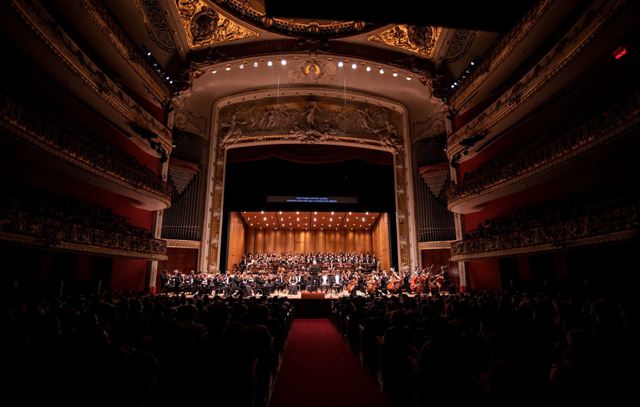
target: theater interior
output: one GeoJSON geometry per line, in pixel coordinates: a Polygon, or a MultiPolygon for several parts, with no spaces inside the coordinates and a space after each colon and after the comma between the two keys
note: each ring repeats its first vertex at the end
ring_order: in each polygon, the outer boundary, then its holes
{"type": "Polygon", "coordinates": [[[640,142],[640,2],[628,0],[562,0],[402,2],[246,0],[7,0],[0,3],[0,258],[1,356],[8,378],[0,387],[4,404],[121,405],[141,406],[206,405],[262,407],[367,405],[416,407],[458,404],[548,406],[575,405],[603,398],[615,405],[631,398],[638,358],[637,311],[639,229],[637,158],[640,142]]]}

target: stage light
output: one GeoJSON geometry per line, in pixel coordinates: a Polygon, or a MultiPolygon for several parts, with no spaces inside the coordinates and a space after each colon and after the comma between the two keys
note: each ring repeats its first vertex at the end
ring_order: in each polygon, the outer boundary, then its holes
{"type": "Polygon", "coordinates": [[[317,213],[318,212],[314,211],[314,215],[317,215],[317,213]]]}
{"type": "Polygon", "coordinates": [[[274,64],[273,63],[270,59],[267,63],[267,66],[270,67],[274,64]]]}
{"type": "Polygon", "coordinates": [[[264,210],[261,210],[261,214],[264,214],[264,210]]]}
{"type": "Polygon", "coordinates": [[[240,64],[239,67],[239,69],[244,69],[245,65],[244,67],[244,64],[240,64]]]}
{"type": "Polygon", "coordinates": [[[147,56],[151,56],[151,52],[149,52],[151,51],[147,52],[147,56]]]}
{"type": "Polygon", "coordinates": [[[369,212],[364,213],[367,215],[369,215],[369,212]]]}
{"type": "Polygon", "coordinates": [[[384,69],[380,68],[382,69],[379,69],[379,74],[384,74],[385,73],[384,69]]]}
{"type": "Polygon", "coordinates": [[[282,66],[286,66],[287,62],[284,58],[282,61],[281,59],[281,64],[282,66]]]}
{"type": "Polygon", "coordinates": [[[410,81],[412,78],[409,76],[407,76],[406,79],[408,81],[410,81]]]}
{"type": "Polygon", "coordinates": [[[357,64],[355,63],[354,62],[351,66],[351,67],[353,70],[357,69],[357,64]]]}
{"type": "Polygon", "coordinates": [[[279,211],[279,214],[282,214],[282,211],[279,211]]]}
{"type": "Polygon", "coordinates": [[[230,71],[232,69],[230,68],[232,67],[229,66],[225,67],[225,69],[226,71],[230,71]]]}
{"type": "Polygon", "coordinates": [[[394,77],[398,77],[399,74],[397,72],[393,72],[392,75],[394,77]]]}
{"type": "Polygon", "coordinates": [[[368,72],[372,71],[371,70],[371,67],[369,66],[368,66],[364,69],[368,72]]]}
{"type": "Polygon", "coordinates": [[[216,74],[217,72],[217,70],[215,69],[211,71],[212,74],[216,74]]]}
{"type": "Polygon", "coordinates": [[[352,212],[349,212],[349,215],[352,215],[352,212]]]}
{"type": "Polygon", "coordinates": [[[338,67],[342,68],[344,65],[343,61],[339,61],[338,63],[338,67]]]}
{"type": "Polygon", "coordinates": [[[472,60],[470,63],[471,66],[474,66],[475,64],[474,60],[473,62],[472,60]]]}

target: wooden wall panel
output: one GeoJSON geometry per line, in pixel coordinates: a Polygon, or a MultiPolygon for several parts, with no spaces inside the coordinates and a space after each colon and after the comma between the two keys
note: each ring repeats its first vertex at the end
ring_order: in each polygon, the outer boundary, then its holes
{"type": "Polygon", "coordinates": [[[326,242],[325,246],[326,248],[326,252],[335,252],[335,235],[333,230],[328,230],[330,231],[326,231],[326,242]]]}
{"type": "Polygon", "coordinates": [[[277,231],[273,229],[267,229],[269,230],[265,230],[264,251],[265,252],[269,252],[273,253],[275,249],[275,236],[277,231]]]}
{"type": "Polygon", "coordinates": [[[263,230],[257,229],[259,230],[255,230],[255,235],[254,252],[260,253],[264,253],[265,252],[264,247],[264,230],[263,230]]]}
{"type": "Polygon", "coordinates": [[[259,252],[257,253],[272,252],[278,253],[287,252],[300,252],[304,253],[319,252],[341,252],[374,253],[372,231],[322,230],[313,230],[309,231],[299,230],[272,230],[246,229],[245,234],[245,249],[247,253],[259,252]]]}
{"type": "Polygon", "coordinates": [[[305,236],[304,231],[299,230],[295,230],[295,247],[294,251],[297,252],[305,252],[305,236]]]}
{"type": "Polygon", "coordinates": [[[326,252],[326,234],[324,230],[317,230],[314,234],[315,236],[314,251],[317,252],[326,252]]]}
{"type": "Polygon", "coordinates": [[[173,270],[177,270],[182,273],[187,273],[192,270],[197,271],[198,251],[197,249],[175,248],[167,248],[167,261],[159,262],[158,273],[168,272],[172,272],[173,270]]]}
{"type": "Polygon", "coordinates": [[[243,219],[238,212],[230,212],[228,252],[226,269],[232,271],[235,265],[239,264],[243,254],[246,252],[246,226],[243,219]]]}
{"type": "Polygon", "coordinates": [[[344,233],[345,235],[345,231],[341,230],[339,230],[334,232],[335,234],[335,252],[346,252],[344,233]]]}
{"type": "Polygon", "coordinates": [[[288,230],[287,232],[286,230],[285,247],[286,247],[285,251],[288,252],[294,252],[295,250],[295,232],[292,230],[288,230]]]}
{"type": "Polygon", "coordinates": [[[380,268],[387,270],[390,266],[390,253],[389,236],[388,217],[386,213],[382,213],[372,228],[369,236],[371,243],[373,254],[380,259],[380,268]]]}
{"type": "Polygon", "coordinates": [[[281,230],[276,230],[275,237],[274,252],[277,253],[281,253],[286,251],[285,243],[286,239],[286,232],[287,231],[279,229],[281,230]]]}
{"type": "Polygon", "coordinates": [[[345,240],[345,246],[346,252],[354,252],[355,250],[355,232],[353,231],[346,231],[345,240]]]}
{"type": "Polygon", "coordinates": [[[255,248],[255,230],[253,229],[248,229],[246,233],[246,240],[245,247],[246,253],[253,253],[256,251],[255,248]]]}

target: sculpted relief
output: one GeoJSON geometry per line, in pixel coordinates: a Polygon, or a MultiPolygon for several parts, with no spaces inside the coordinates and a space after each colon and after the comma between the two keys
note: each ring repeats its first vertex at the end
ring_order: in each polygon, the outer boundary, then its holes
{"type": "Polygon", "coordinates": [[[266,135],[275,135],[285,140],[304,142],[346,141],[345,138],[353,138],[353,142],[374,144],[384,147],[399,149],[402,145],[401,126],[402,122],[400,113],[388,108],[364,103],[351,102],[345,106],[341,99],[320,99],[308,97],[292,97],[284,99],[267,99],[242,103],[223,108],[220,113],[218,131],[219,142],[226,146],[244,141],[263,141],[266,135]]]}

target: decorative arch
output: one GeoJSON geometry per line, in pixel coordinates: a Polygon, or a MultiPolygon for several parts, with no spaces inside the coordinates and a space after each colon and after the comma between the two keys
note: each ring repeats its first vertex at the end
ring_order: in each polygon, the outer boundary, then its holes
{"type": "Polygon", "coordinates": [[[215,271],[219,267],[223,209],[225,172],[227,150],[262,145],[291,144],[328,144],[381,150],[391,152],[394,158],[397,242],[399,266],[412,268],[417,262],[417,245],[414,230],[413,208],[409,203],[413,198],[408,117],[405,107],[398,103],[371,96],[336,90],[287,88],[278,92],[270,90],[235,96],[220,100],[214,104],[211,131],[206,205],[203,236],[199,264],[201,270],[215,271]]]}

